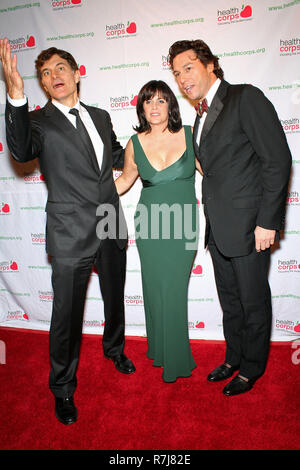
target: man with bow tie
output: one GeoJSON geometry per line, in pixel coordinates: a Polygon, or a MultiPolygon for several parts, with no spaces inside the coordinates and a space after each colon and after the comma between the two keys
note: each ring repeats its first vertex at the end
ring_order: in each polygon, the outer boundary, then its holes
{"type": "Polygon", "coordinates": [[[189,99],[197,101],[197,115],[194,127],[194,150],[203,170],[202,199],[206,221],[205,246],[209,248],[212,259],[219,298],[223,313],[223,326],[226,343],[226,353],[224,363],[214,369],[208,376],[210,383],[230,378],[236,370],[240,372],[223,388],[224,395],[231,396],[249,391],[265,370],[268,354],[272,315],[271,294],[268,279],[271,246],[278,237],[279,230],[283,227],[286,197],[291,165],[291,156],[283,130],[274,107],[259,89],[250,85],[231,85],[224,80],[218,59],[202,40],[183,40],[173,44],[169,51],[169,61],[179,88],[189,99]]]}
{"type": "Polygon", "coordinates": [[[8,88],[8,98],[6,108],[6,130],[8,146],[14,158],[20,162],[26,162],[37,157],[48,187],[46,252],[51,256],[53,292],[54,296],[50,330],[50,367],[49,386],[55,397],[55,415],[64,424],[73,424],[77,419],[77,411],[73,398],[77,383],[76,373],[79,359],[85,298],[91,269],[94,264],[99,274],[100,286],[104,304],[105,326],[103,336],[103,354],[112,361],[119,372],[129,374],[135,371],[135,366],[123,353],[125,341],[124,297],[127,233],[125,220],[121,209],[113,178],[112,168],[122,168],[124,160],[124,152],[114,133],[109,115],[106,111],[80,103],[78,96],[80,77],[77,63],[70,53],[56,48],[50,48],[41,52],[36,61],[36,69],[39,80],[49,99],[46,105],[41,109],[29,112],[27,99],[24,93],[24,84],[17,68],[16,54],[11,57],[10,41],[6,38],[0,40],[0,56],[8,88]],[[115,209],[115,226],[109,231],[99,229],[108,209],[115,209]]]}

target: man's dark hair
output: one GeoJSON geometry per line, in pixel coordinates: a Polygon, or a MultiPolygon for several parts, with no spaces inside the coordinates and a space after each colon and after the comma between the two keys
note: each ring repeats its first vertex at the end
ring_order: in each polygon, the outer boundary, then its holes
{"type": "Polygon", "coordinates": [[[195,52],[196,56],[202,63],[206,67],[210,63],[214,63],[214,69],[213,71],[216,76],[221,79],[224,77],[224,73],[222,69],[219,65],[219,58],[213,54],[208,46],[204,41],[200,40],[183,40],[175,42],[170,48],[169,51],[169,60],[172,70],[173,68],[173,62],[175,57],[179,54],[188,50],[192,50],[195,52]]]}
{"type": "Polygon", "coordinates": [[[151,133],[151,126],[146,119],[143,105],[145,101],[150,99],[157,93],[161,98],[165,99],[168,104],[168,123],[167,127],[170,132],[178,132],[182,127],[182,122],[178,102],[173,92],[170,88],[164,81],[156,80],[152,80],[145,84],[141,89],[138,95],[136,110],[139,122],[139,125],[133,128],[135,131],[140,133],[143,132],[151,133]]]}
{"type": "MultiPolygon", "coordinates": [[[[47,49],[42,51],[41,52],[36,59],[35,64],[38,78],[41,82],[42,77],[41,74],[41,69],[46,61],[48,61],[52,56],[56,54],[67,61],[71,68],[74,72],[78,69],[78,65],[75,60],[73,56],[68,52],[60,49],[58,49],[55,47],[51,47],[47,49]]],[[[77,86],[77,91],[79,94],[79,87],[80,83],[78,81],[77,86]]]]}

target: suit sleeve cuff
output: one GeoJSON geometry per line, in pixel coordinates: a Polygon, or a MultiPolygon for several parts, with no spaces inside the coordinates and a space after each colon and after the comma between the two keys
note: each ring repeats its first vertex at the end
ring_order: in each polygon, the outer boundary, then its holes
{"type": "Polygon", "coordinates": [[[7,93],[7,97],[8,101],[12,106],[17,107],[24,106],[27,102],[27,97],[25,96],[21,99],[12,99],[7,93]]]}

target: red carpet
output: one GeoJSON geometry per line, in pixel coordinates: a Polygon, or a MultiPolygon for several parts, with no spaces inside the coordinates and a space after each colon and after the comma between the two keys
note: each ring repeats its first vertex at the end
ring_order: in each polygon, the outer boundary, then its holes
{"type": "Polygon", "coordinates": [[[135,374],[129,376],[121,374],[114,369],[112,362],[105,359],[102,354],[101,337],[87,335],[83,336],[81,358],[78,373],[78,387],[74,398],[79,414],[78,421],[70,426],[61,425],[54,416],[54,400],[48,388],[48,334],[44,332],[21,331],[17,329],[0,328],[0,339],[6,343],[6,364],[0,364],[0,449],[6,450],[173,450],[300,450],[300,365],[293,364],[291,343],[272,343],[267,371],[250,392],[236,397],[226,397],[221,393],[225,383],[211,384],[206,381],[207,373],[223,360],[224,342],[192,341],[192,349],[197,366],[192,377],[168,384],[162,382],[160,368],[155,368],[146,357],[146,340],[137,338],[127,338],[125,352],[135,363],[137,370],[135,374]]]}

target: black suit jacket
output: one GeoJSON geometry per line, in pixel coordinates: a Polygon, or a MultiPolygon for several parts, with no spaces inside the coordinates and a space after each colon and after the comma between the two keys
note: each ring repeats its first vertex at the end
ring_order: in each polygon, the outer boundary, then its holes
{"type": "MultiPolygon", "coordinates": [[[[98,165],[92,163],[82,142],[76,130],[63,113],[59,110],[49,101],[44,108],[28,113],[28,106],[14,107],[8,102],[6,108],[6,130],[8,147],[14,158],[20,162],[25,162],[38,157],[41,170],[45,177],[48,189],[46,240],[46,249],[49,254],[54,256],[75,257],[85,257],[93,255],[98,249],[100,242],[96,232],[97,224],[106,218],[106,204],[110,204],[115,210],[117,228],[116,233],[116,242],[120,248],[124,248],[127,242],[127,234],[126,225],[113,178],[112,168],[122,168],[124,163],[124,150],[118,142],[113,130],[109,114],[105,111],[94,107],[86,106],[82,103],[89,113],[104,144],[103,162],[100,171],[98,165]],[[102,215],[96,218],[96,213],[98,206],[102,215]]],[[[108,228],[103,226],[102,234],[108,228]]],[[[110,237],[114,239],[114,233],[110,233],[110,237]]]]}
{"type": "Polygon", "coordinates": [[[283,227],[286,199],[291,163],[291,156],[283,129],[273,106],[259,89],[250,85],[232,85],[221,79],[221,83],[212,102],[203,127],[199,147],[196,141],[199,119],[197,115],[194,127],[194,147],[196,155],[200,162],[204,173],[202,188],[204,210],[209,222],[206,227],[205,246],[207,245],[209,229],[211,228],[218,248],[226,256],[230,257],[248,255],[253,248],[254,238],[254,230],[257,225],[267,229],[279,230],[283,227]]]}

